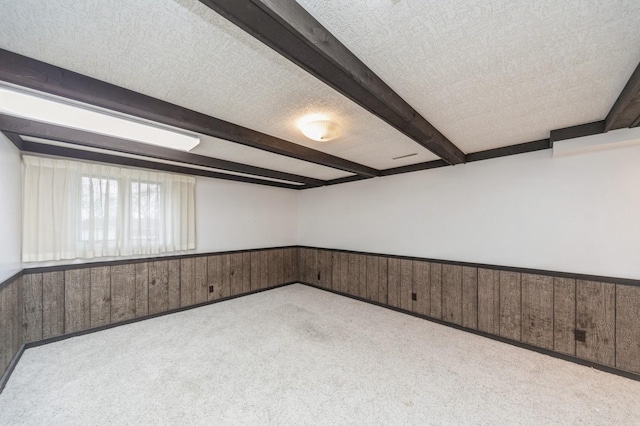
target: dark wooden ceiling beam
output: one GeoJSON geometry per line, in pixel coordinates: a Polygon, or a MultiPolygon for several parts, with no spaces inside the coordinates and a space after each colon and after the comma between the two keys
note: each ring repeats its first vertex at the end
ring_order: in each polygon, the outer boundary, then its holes
{"type": "Polygon", "coordinates": [[[440,157],[450,164],[465,163],[465,154],[416,111],[296,2],[292,0],[200,0],[200,1],[293,62],[377,116],[440,157]]]}
{"type": "Polygon", "coordinates": [[[4,132],[61,142],[87,147],[108,150],[128,154],[136,155],[168,161],[173,161],[193,165],[269,178],[314,185],[324,185],[323,180],[262,168],[200,155],[127,140],[54,125],[16,117],[0,114],[0,129],[4,132]]]}
{"type": "Polygon", "coordinates": [[[298,190],[305,187],[302,185],[297,185],[288,183],[265,180],[248,176],[240,176],[170,164],[156,162],[152,161],[109,154],[65,147],[44,144],[23,140],[22,145],[22,151],[24,152],[68,158],[86,161],[92,161],[110,164],[155,170],[213,178],[290,189],[294,189],[298,190]]]}
{"type": "Polygon", "coordinates": [[[270,152],[329,167],[367,176],[378,176],[378,170],[341,158],[228,122],[114,85],[5,50],[0,49],[0,80],[10,83],[126,114],[206,135],[227,140],[270,152]]]}
{"type": "Polygon", "coordinates": [[[640,126],[640,65],[639,63],[624,88],[606,117],[604,131],[614,130],[616,129],[640,126]]]}

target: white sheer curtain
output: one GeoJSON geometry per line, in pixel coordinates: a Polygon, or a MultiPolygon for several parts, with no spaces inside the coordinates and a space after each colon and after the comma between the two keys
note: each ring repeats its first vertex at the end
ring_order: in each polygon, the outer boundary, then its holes
{"type": "Polygon", "coordinates": [[[195,181],[193,177],[57,159],[23,156],[24,167],[23,244],[23,262],[127,255],[158,254],[195,248],[195,181]]]}

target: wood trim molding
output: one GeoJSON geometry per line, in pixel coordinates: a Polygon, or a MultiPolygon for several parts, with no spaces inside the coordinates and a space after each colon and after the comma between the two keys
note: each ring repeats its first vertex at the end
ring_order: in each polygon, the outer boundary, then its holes
{"type": "Polygon", "coordinates": [[[629,127],[636,127],[640,125],[640,63],[638,65],[606,117],[604,129],[606,131],[629,127]]]}
{"type": "Polygon", "coordinates": [[[465,154],[416,111],[349,50],[301,6],[293,0],[254,0],[248,1],[226,0],[200,0],[206,5],[262,42],[392,126],[441,158],[449,164],[459,164],[465,162],[465,154]]]}
{"type": "Polygon", "coordinates": [[[74,72],[2,49],[0,49],[0,80],[13,84],[107,109],[218,138],[297,159],[366,176],[378,176],[378,170],[272,136],[185,108],[74,72]]]}

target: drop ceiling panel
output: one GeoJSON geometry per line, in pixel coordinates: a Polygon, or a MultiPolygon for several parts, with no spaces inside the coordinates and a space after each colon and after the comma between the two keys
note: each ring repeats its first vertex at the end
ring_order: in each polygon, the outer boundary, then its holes
{"type": "Polygon", "coordinates": [[[556,1],[468,0],[449,1],[429,0],[382,0],[359,2],[348,0],[298,0],[303,6],[411,105],[463,151],[472,152],[546,138],[550,130],[604,119],[609,110],[640,60],[640,0],[585,1],[581,0],[556,1]]]}
{"type": "Polygon", "coordinates": [[[196,0],[166,0],[110,1],[62,0],[54,2],[0,0],[0,47],[30,57],[65,68],[247,127],[375,168],[382,169],[433,160],[436,156],[267,47],[196,0]],[[308,113],[325,113],[341,125],[343,136],[326,144],[305,139],[296,127],[297,120],[308,113]],[[414,153],[419,154],[399,160],[391,159],[414,153]]]}

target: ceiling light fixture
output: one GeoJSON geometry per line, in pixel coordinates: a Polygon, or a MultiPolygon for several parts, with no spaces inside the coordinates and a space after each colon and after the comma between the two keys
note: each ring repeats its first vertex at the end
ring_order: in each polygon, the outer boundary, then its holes
{"type": "Polygon", "coordinates": [[[72,104],[63,100],[56,100],[23,91],[14,90],[4,87],[0,87],[0,112],[9,115],[105,135],[182,151],[189,151],[198,145],[200,141],[199,137],[174,130],[169,128],[165,128],[126,117],[121,117],[114,113],[72,104]]]}
{"type": "Polygon", "coordinates": [[[338,125],[322,116],[313,115],[299,121],[298,126],[302,132],[306,137],[315,141],[324,142],[330,141],[340,136],[340,129],[338,125]]]}

